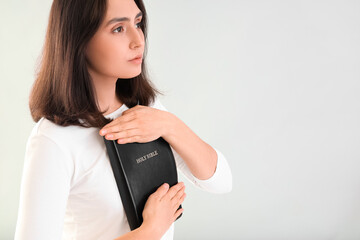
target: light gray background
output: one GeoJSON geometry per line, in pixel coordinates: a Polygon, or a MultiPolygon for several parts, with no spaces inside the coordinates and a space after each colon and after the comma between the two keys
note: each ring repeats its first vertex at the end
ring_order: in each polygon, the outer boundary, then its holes
{"type": "MultiPolygon", "coordinates": [[[[168,94],[160,99],[165,107],[181,119],[206,142],[217,148],[226,156],[233,173],[233,190],[230,194],[216,195],[199,190],[186,181],[187,197],[183,204],[184,214],[175,226],[175,240],[186,239],[297,239],[301,240],[312,239],[360,239],[360,112],[359,96],[360,88],[360,1],[330,0],[325,1],[207,0],[146,0],[149,19],[149,52],[148,59],[150,75],[156,86],[168,94]]],[[[0,239],[12,239],[15,228],[24,155],[26,141],[34,124],[28,110],[28,95],[34,79],[34,68],[43,43],[51,1],[0,1],[0,77],[1,81],[0,96],[1,131],[0,138],[0,198],[0,239]]]]}

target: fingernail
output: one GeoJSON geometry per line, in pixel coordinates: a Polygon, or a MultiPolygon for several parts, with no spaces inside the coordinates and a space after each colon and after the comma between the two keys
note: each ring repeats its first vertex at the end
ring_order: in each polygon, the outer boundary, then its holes
{"type": "Polygon", "coordinates": [[[169,185],[166,183],[165,184],[164,182],[163,187],[168,188],[169,185]]]}
{"type": "Polygon", "coordinates": [[[106,134],[107,131],[105,130],[101,130],[101,134],[106,134]]]}

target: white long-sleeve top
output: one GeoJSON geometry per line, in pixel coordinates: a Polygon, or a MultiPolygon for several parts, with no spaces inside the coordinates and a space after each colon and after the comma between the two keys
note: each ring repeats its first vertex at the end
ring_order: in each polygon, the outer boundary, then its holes
{"type": "MultiPolygon", "coordinates": [[[[15,235],[15,240],[112,240],[131,231],[126,217],[103,139],[99,134],[99,128],[86,128],[78,126],[59,126],[45,118],[41,118],[35,125],[27,141],[20,191],[20,198],[15,235]]],[[[215,148],[218,157],[216,170],[212,177],[203,181],[193,175],[180,155],[171,147],[175,158],[177,169],[184,175],[187,180],[198,188],[211,193],[226,193],[232,190],[232,174],[226,159],[220,151],[215,148]]],[[[117,118],[128,108],[124,103],[120,108],[104,117],[108,118],[117,118]]],[[[172,240],[174,233],[174,222],[161,239],[166,240],[172,240]]],[[[149,106],[162,110],[167,111],[158,98],[149,106]]]]}

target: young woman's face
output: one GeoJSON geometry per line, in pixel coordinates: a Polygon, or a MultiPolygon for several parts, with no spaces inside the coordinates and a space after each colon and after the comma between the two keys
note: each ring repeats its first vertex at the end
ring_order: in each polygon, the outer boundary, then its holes
{"type": "Polygon", "coordinates": [[[107,12],[103,22],[96,33],[89,42],[86,51],[86,57],[90,74],[100,76],[114,78],[133,78],[141,73],[142,58],[140,63],[129,61],[144,52],[144,35],[140,27],[142,19],[141,12],[134,1],[135,0],[108,0],[107,12]],[[128,18],[128,20],[122,20],[119,18],[128,18]]]}

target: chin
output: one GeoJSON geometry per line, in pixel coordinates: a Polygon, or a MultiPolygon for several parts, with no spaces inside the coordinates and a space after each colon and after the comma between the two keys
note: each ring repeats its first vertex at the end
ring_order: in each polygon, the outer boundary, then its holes
{"type": "Polygon", "coordinates": [[[140,75],[141,73],[141,71],[135,71],[137,72],[133,72],[125,74],[121,74],[117,75],[121,77],[117,77],[119,78],[128,79],[136,77],[140,75]]]}

